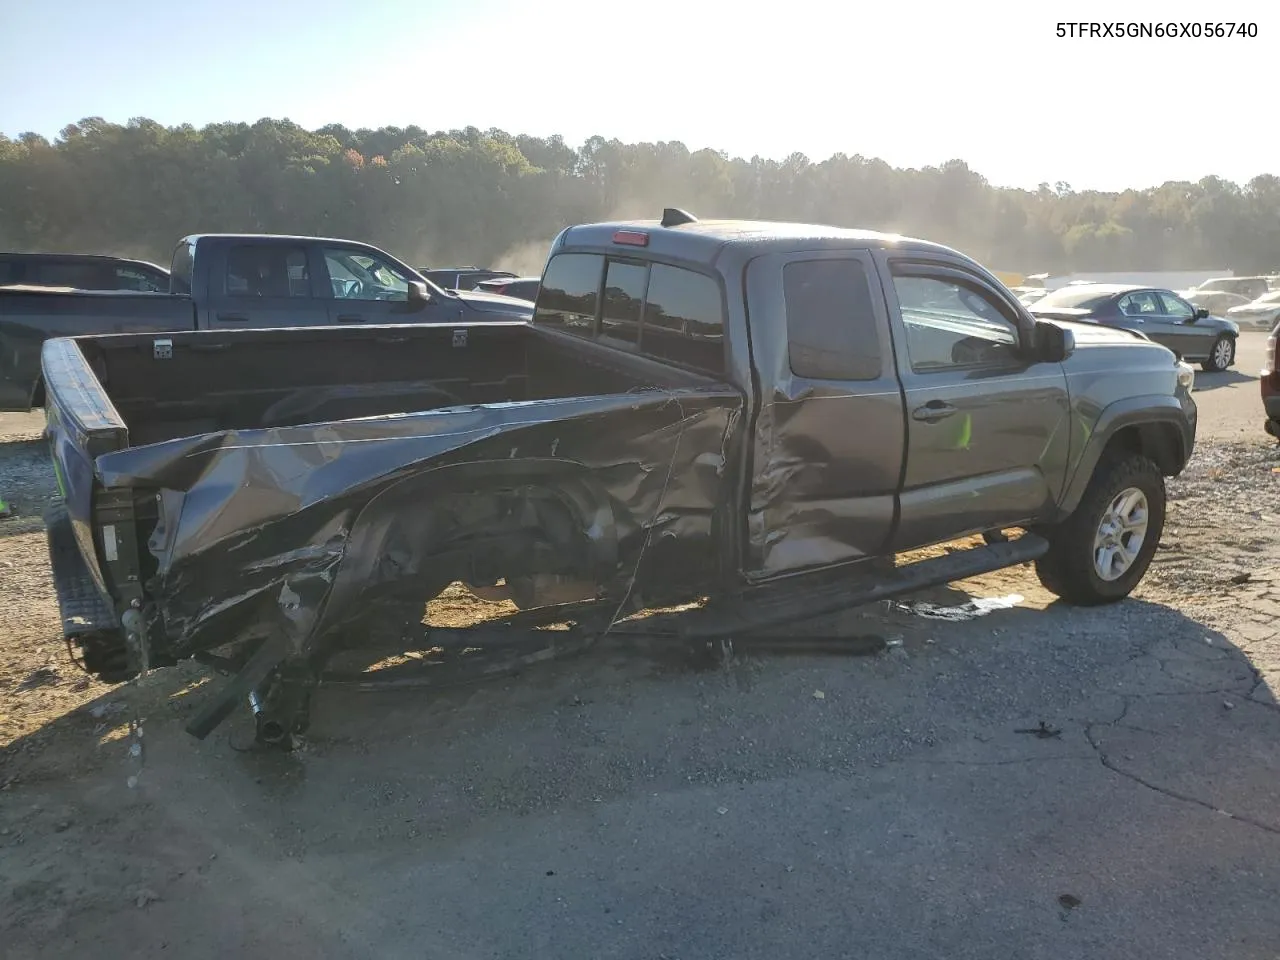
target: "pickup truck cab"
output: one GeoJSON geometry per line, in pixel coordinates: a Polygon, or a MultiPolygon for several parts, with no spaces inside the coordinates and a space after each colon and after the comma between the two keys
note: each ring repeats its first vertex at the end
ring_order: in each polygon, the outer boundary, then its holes
{"type": "Polygon", "coordinates": [[[39,376],[39,346],[49,337],[122,332],[145,332],[361,324],[482,322],[489,319],[525,319],[531,314],[529,304],[497,295],[443,290],[391,255],[369,245],[346,240],[270,235],[204,235],[184,237],[176,246],[165,293],[94,290],[56,290],[27,287],[0,288],[0,411],[23,411],[43,405],[44,395],[39,376]]]}
{"type": "Polygon", "coordinates": [[[600,633],[637,610],[707,600],[685,629],[695,636],[740,635],[1030,560],[1047,588],[1073,604],[1103,604],[1127,597],[1147,570],[1165,519],[1165,478],[1180,473],[1194,449],[1193,371],[1140,332],[1036,319],[985,268],[943,245],[878,233],[802,224],[708,220],[670,209],[661,220],[570,226],[553,242],[531,322],[472,325],[95,336],[48,341],[43,351],[50,442],[66,503],[48,525],[60,602],[89,669],[114,679],[220,647],[235,676],[188,729],[201,737],[250,691],[271,738],[306,726],[284,691],[320,674],[333,652],[358,640],[395,597],[418,623],[425,605],[453,586],[600,633]],[[979,533],[987,544],[897,566],[871,561],[979,533]]]}

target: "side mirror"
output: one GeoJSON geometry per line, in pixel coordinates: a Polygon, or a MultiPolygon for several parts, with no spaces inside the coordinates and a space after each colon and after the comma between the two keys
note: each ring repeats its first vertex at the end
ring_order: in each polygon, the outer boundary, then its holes
{"type": "Polygon", "coordinates": [[[408,302],[420,306],[424,306],[432,301],[432,297],[429,293],[425,284],[419,281],[410,281],[408,284],[408,302]]]}
{"type": "Polygon", "coordinates": [[[1195,309],[1192,319],[1191,317],[1192,322],[1202,319],[1205,319],[1209,317],[1209,312],[1207,308],[1199,307],[1195,309]]]}
{"type": "Polygon", "coordinates": [[[1065,361],[1074,351],[1075,347],[1074,335],[1071,331],[1047,321],[1037,321],[1035,328],[1035,358],[1037,362],[1058,363],[1065,361]]]}

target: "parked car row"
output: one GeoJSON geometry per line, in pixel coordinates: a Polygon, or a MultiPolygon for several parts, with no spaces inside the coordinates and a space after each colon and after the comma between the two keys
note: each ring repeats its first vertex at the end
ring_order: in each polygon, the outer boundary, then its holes
{"type": "Polygon", "coordinates": [[[1228,277],[1211,279],[1183,293],[1184,299],[1198,307],[1205,307],[1212,315],[1223,316],[1243,325],[1269,331],[1276,316],[1280,314],[1280,277],[1268,276],[1228,277]]]}
{"type": "Polygon", "coordinates": [[[1255,329],[1270,330],[1280,318],[1280,289],[1267,292],[1251,302],[1232,307],[1224,314],[1227,318],[1241,325],[1255,329]]]}

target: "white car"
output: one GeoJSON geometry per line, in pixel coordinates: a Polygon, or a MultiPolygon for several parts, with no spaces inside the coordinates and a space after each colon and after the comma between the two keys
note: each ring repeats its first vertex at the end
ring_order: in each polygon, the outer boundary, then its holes
{"type": "Polygon", "coordinates": [[[1280,319],[1280,290],[1271,290],[1250,303],[1233,307],[1225,312],[1225,316],[1239,324],[1243,328],[1270,330],[1280,319]]]}

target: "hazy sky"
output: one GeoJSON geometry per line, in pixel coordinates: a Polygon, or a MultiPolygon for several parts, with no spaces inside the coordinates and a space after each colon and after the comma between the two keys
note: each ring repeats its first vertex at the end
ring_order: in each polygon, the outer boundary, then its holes
{"type": "Polygon", "coordinates": [[[922,166],[960,157],[996,184],[1030,186],[1045,181],[1111,190],[1215,174],[1241,183],[1262,172],[1280,173],[1275,81],[1280,62],[1280,4],[1263,0],[1033,3],[966,2],[866,2],[795,0],[765,3],[694,0],[462,0],[123,0],[0,0],[0,131],[12,137],[29,129],[53,138],[64,125],[95,114],[118,123],[140,115],[168,124],[286,117],[310,129],[334,121],[351,127],[416,124],[430,130],[472,126],[543,135],[560,133],[574,146],[595,134],[627,141],[680,140],[690,147],[779,158],[797,150],[816,160],[837,152],[880,157],[896,166],[922,166]],[[1229,39],[1059,39],[1057,21],[1200,21],[1210,17],[1257,24],[1257,37],[1229,39]]]}

